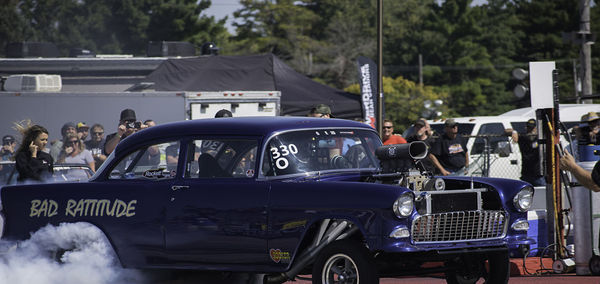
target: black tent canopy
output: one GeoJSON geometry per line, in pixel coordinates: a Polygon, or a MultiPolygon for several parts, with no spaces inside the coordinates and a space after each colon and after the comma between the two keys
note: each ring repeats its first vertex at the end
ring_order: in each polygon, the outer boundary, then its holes
{"type": "Polygon", "coordinates": [[[360,97],[316,82],[292,69],[272,54],[264,55],[238,56],[207,56],[188,58],[175,58],[164,61],[156,70],[147,76],[146,81],[153,82],[155,91],[266,91],[275,90],[281,92],[281,115],[305,116],[312,106],[320,103],[329,104],[335,117],[352,119],[362,117],[362,111],[360,97]]]}

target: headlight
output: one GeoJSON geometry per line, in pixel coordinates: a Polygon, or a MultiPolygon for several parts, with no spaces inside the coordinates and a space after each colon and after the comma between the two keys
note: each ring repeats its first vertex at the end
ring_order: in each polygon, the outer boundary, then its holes
{"type": "Polygon", "coordinates": [[[518,192],[513,199],[514,206],[516,207],[518,211],[522,212],[526,212],[530,208],[532,204],[534,191],[532,187],[526,187],[524,188],[518,192]]]}
{"type": "Polygon", "coordinates": [[[409,192],[407,192],[403,194],[394,202],[393,207],[394,212],[396,216],[401,218],[409,216],[412,212],[414,207],[413,194],[409,192]]]}

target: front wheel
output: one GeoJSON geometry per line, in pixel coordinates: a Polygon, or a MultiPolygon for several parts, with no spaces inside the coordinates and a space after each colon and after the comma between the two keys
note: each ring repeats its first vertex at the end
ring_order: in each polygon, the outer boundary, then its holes
{"type": "Polygon", "coordinates": [[[460,269],[453,270],[446,272],[446,282],[449,284],[475,284],[482,277],[486,280],[485,284],[504,284],[508,283],[510,272],[510,261],[508,251],[501,251],[479,256],[471,256],[463,258],[460,263],[455,263],[455,266],[460,267],[460,269]],[[489,266],[489,271],[486,271],[485,264],[486,256],[489,266]]]}
{"type": "Polygon", "coordinates": [[[364,284],[378,283],[378,277],[372,256],[365,246],[356,241],[348,240],[341,240],[333,243],[324,248],[319,254],[313,266],[312,283],[317,284],[331,284],[338,283],[343,284],[347,283],[364,284]]]}
{"type": "Polygon", "coordinates": [[[600,256],[596,255],[594,255],[590,258],[589,263],[589,269],[592,275],[596,276],[600,275],[600,256]]]}

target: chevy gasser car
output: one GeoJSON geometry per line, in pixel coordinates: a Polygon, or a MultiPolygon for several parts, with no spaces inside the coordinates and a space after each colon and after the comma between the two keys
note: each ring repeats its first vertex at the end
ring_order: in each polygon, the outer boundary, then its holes
{"type": "Polygon", "coordinates": [[[470,177],[436,177],[420,169],[419,160],[427,154],[427,146],[421,142],[383,147],[377,133],[366,124],[345,120],[296,117],[261,117],[208,119],[170,123],[142,130],[123,140],[89,182],[6,186],[1,188],[1,212],[4,222],[2,238],[13,240],[27,239],[30,233],[48,224],[83,222],[93,224],[105,233],[123,267],[237,271],[261,274],[265,283],[282,283],[299,275],[312,274],[312,283],[377,283],[380,277],[444,272],[448,283],[474,283],[483,276],[490,283],[507,283],[509,276],[509,250],[526,248],[534,241],[525,237],[528,227],[526,212],[531,204],[533,191],[529,184],[514,180],[470,177]],[[148,159],[152,147],[160,151],[161,159],[148,159]]]}

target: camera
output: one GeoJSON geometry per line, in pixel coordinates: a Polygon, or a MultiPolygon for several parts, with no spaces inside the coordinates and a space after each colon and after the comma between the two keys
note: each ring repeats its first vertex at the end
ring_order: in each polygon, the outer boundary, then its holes
{"type": "Polygon", "coordinates": [[[141,122],[137,121],[135,122],[127,122],[125,125],[127,129],[134,128],[136,129],[140,129],[141,127],[141,122]]]}

